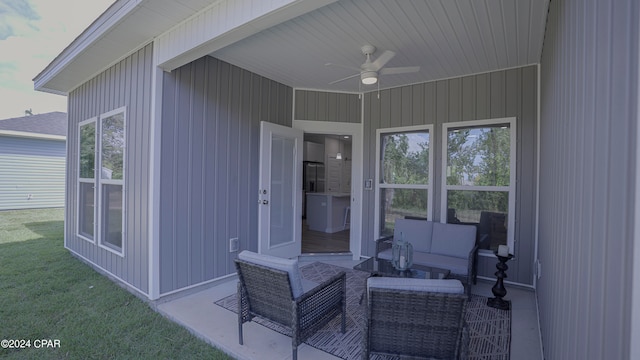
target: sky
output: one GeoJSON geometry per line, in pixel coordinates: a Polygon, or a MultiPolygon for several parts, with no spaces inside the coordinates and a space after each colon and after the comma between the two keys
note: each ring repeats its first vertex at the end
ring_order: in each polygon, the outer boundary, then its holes
{"type": "Polygon", "coordinates": [[[116,0],[0,0],[0,119],[25,116],[25,110],[31,110],[34,115],[55,111],[66,112],[66,97],[42,92],[35,91],[32,80],[65,48],[78,36],[101,14],[116,0]]]}

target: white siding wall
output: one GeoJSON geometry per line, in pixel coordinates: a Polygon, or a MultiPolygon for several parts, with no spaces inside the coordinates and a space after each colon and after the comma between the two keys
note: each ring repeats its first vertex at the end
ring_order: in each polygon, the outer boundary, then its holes
{"type": "Polygon", "coordinates": [[[6,136],[0,136],[0,210],[57,207],[64,207],[65,161],[65,140],[54,140],[6,136]]]}
{"type": "Polygon", "coordinates": [[[629,346],[640,339],[630,337],[630,315],[633,304],[631,299],[633,268],[633,247],[636,171],[638,76],[638,23],[639,5],[637,0],[602,1],[598,0],[555,0],[551,3],[541,65],[541,126],[539,253],[542,269],[538,285],[539,307],[545,359],[630,359],[629,346]]]}

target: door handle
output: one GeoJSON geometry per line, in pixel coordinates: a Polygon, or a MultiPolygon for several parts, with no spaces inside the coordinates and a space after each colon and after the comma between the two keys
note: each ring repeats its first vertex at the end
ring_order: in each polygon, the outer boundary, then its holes
{"type": "Polygon", "coordinates": [[[265,205],[269,204],[268,203],[268,200],[262,200],[262,204],[265,205]]]}

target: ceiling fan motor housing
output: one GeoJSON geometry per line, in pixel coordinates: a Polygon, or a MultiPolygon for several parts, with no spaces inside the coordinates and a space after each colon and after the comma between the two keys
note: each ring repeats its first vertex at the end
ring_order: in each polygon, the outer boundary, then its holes
{"type": "Polygon", "coordinates": [[[361,47],[361,50],[364,55],[369,56],[373,54],[376,50],[376,47],[372,45],[365,45],[361,47]]]}

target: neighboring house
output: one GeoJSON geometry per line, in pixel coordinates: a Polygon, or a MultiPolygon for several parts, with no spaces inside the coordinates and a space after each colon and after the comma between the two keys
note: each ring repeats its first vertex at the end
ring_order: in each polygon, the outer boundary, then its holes
{"type": "Polygon", "coordinates": [[[0,120],[0,210],[28,209],[35,208],[63,207],[65,202],[65,173],[67,114],[62,112],[52,112],[43,114],[0,120]]]}
{"type": "Polygon", "coordinates": [[[268,2],[260,0],[180,1],[118,0],[34,79],[36,89],[68,96],[69,114],[65,248],[151,301],[233,275],[237,248],[273,252],[293,244],[269,241],[299,237],[299,198],[289,193],[290,210],[278,207],[287,190],[300,189],[293,167],[300,132],[352,135],[351,252],[355,258],[374,255],[373,240],[406,208],[398,209],[393,197],[417,199],[412,210],[433,220],[483,223],[493,230],[494,242],[480,252],[478,274],[492,279],[496,262],[490,250],[499,242],[509,245],[516,258],[509,262],[508,281],[536,289],[545,358],[629,358],[640,353],[640,309],[640,250],[640,197],[638,141],[638,2],[633,0],[608,1],[554,0],[485,1],[287,0],[268,2]],[[392,141],[414,135],[423,140],[410,148],[423,148],[423,170],[417,176],[381,178],[380,165],[392,141]],[[371,43],[379,48],[372,60],[391,49],[396,52],[388,67],[421,66],[418,73],[381,75],[376,86],[361,84],[371,73],[356,73],[364,60],[359,47],[371,43]],[[492,135],[501,146],[490,158],[502,161],[498,171],[484,171],[486,148],[468,146],[466,158],[454,150],[492,135]],[[287,149],[271,159],[283,176],[269,184],[264,177],[270,149],[287,149]],[[287,230],[289,235],[269,238],[269,234],[287,230]],[[355,74],[350,81],[330,82],[355,74]]]}

